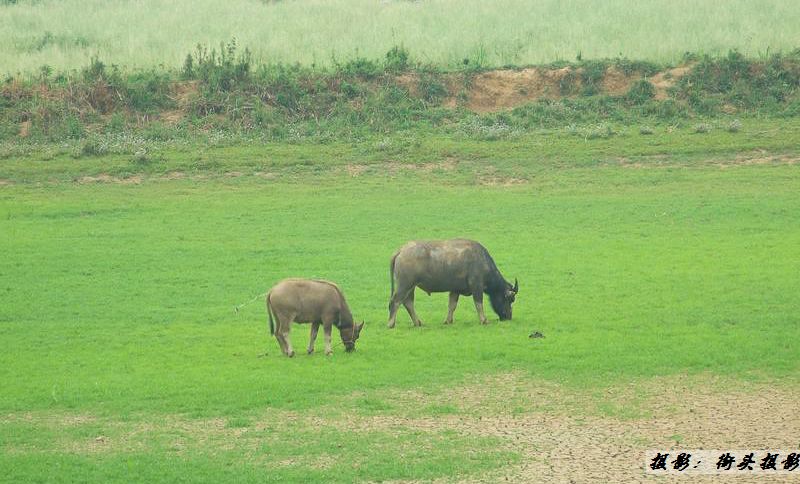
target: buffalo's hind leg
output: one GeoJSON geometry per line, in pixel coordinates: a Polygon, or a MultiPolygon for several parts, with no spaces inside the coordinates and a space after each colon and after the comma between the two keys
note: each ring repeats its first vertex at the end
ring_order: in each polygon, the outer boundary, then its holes
{"type": "Polygon", "coordinates": [[[285,354],[289,357],[294,357],[294,352],[291,344],[290,337],[290,333],[291,325],[294,320],[294,315],[291,317],[280,323],[276,331],[276,336],[281,344],[282,349],[285,354]]]}
{"type": "Polygon", "coordinates": [[[403,303],[411,318],[414,325],[417,326],[422,326],[422,322],[417,315],[415,311],[414,305],[414,301],[415,293],[413,287],[409,294],[403,302],[403,303]]]}
{"type": "Polygon", "coordinates": [[[448,312],[447,317],[444,324],[453,324],[453,317],[455,309],[456,309],[459,297],[459,293],[455,292],[449,292],[449,299],[448,312]]]}
{"type": "Polygon", "coordinates": [[[282,318],[276,314],[275,319],[274,337],[275,337],[279,344],[280,349],[283,354],[287,354],[287,349],[285,340],[283,334],[283,325],[282,318]]]}
{"type": "Polygon", "coordinates": [[[311,326],[310,339],[309,344],[307,350],[307,354],[311,355],[314,351],[315,342],[320,324],[318,323],[312,323],[311,326]]]}
{"type": "MultiPolygon", "coordinates": [[[[396,291],[392,294],[389,304],[389,318],[387,326],[391,329],[395,327],[396,321],[396,315],[400,305],[404,300],[408,297],[409,289],[398,286],[396,291]]],[[[412,286],[410,290],[413,294],[414,287],[412,286]]]]}

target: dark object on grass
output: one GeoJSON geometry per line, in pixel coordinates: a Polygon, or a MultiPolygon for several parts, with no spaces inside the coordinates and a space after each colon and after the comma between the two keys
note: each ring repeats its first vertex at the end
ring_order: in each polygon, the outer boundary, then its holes
{"type": "Polygon", "coordinates": [[[529,335],[529,338],[544,338],[544,336],[541,332],[537,331],[535,331],[529,335]]]}

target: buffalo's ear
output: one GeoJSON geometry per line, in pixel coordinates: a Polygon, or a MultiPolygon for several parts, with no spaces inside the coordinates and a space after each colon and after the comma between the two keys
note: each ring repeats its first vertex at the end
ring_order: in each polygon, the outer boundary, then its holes
{"type": "Polygon", "coordinates": [[[361,323],[357,325],[357,330],[360,331],[361,331],[361,330],[364,326],[365,322],[363,320],[361,323]]]}
{"type": "Polygon", "coordinates": [[[518,281],[515,277],[515,284],[513,288],[513,292],[516,293],[518,293],[519,289],[518,281]]]}

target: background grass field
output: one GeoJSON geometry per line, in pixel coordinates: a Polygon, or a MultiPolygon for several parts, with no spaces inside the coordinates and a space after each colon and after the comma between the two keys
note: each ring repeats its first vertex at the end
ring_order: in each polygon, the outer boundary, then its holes
{"type": "Polygon", "coordinates": [[[624,57],[676,64],[685,52],[723,54],[735,48],[750,56],[797,49],[800,15],[793,0],[666,1],[590,0],[495,1],[465,0],[403,1],[398,0],[312,1],[166,1],[108,2],[100,0],[24,0],[0,6],[0,72],[37,72],[43,64],[59,70],[84,67],[92,56],[126,67],[179,66],[198,43],[214,46],[235,37],[242,46],[252,49],[258,62],[327,65],[360,57],[380,60],[391,47],[402,44],[421,62],[450,67],[461,66],[464,59],[482,67],[534,64],[565,60],[624,57]]]}
{"type": "MultiPolygon", "coordinates": [[[[134,474],[144,480],[241,481],[323,479],[350,481],[464,476],[519,462],[520,456],[489,436],[476,438],[445,430],[426,432],[401,428],[346,432],[348,420],[367,415],[390,416],[463,415],[456,401],[426,403],[397,397],[407,390],[436,392],[469,379],[509,373],[585,393],[664,377],[712,374],[743,382],[780,381],[788,389],[797,384],[800,248],[798,165],[781,161],[736,161],[736,151],[748,146],[747,135],[717,132],[703,137],[714,157],[649,155],[648,137],[631,138],[627,150],[621,140],[579,141],[590,151],[573,159],[536,155],[535,142],[471,142],[453,165],[453,154],[430,151],[406,168],[381,161],[332,157],[328,147],[289,146],[275,159],[301,159],[298,165],[272,166],[274,179],[253,176],[224,177],[224,159],[259,159],[250,148],[222,148],[205,154],[222,162],[187,174],[200,178],[172,180],[153,174],[141,184],[75,184],[62,176],[4,173],[15,183],[0,188],[0,224],[4,254],[0,264],[2,352],[0,358],[1,463],[10,481],[70,479],[124,481],[134,474]],[[512,321],[480,326],[469,298],[461,301],[454,326],[443,326],[447,296],[418,294],[418,310],[426,325],[415,330],[402,312],[396,330],[385,329],[389,255],[407,239],[467,236],[484,242],[507,278],[519,277],[521,290],[512,321]],[[268,334],[264,309],[259,301],[234,314],[233,307],[287,276],[325,277],[341,283],[356,317],[368,321],[355,354],[285,358],[268,334]],[[497,167],[479,153],[498,152],[497,167]],[[528,339],[534,329],[546,334],[543,340],[528,339]]],[[[765,147],[791,141],[797,130],[788,127],[753,136],[765,147]]],[[[509,395],[502,403],[507,412],[530,413],[543,403],[509,395]]],[[[597,407],[620,417],[637,413],[636,407],[616,408],[600,396],[597,407]]],[[[292,334],[297,349],[307,344],[308,326],[296,326],[292,334]]],[[[703,134],[672,138],[675,152],[703,134]]],[[[91,166],[72,165],[72,176],[93,172],[91,166]]],[[[115,160],[100,157],[86,161],[100,167],[115,160]]],[[[550,149],[574,147],[566,136],[550,149]]],[[[244,165],[252,174],[265,167],[244,165]]],[[[24,164],[9,158],[7,168],[24,164]]]]}

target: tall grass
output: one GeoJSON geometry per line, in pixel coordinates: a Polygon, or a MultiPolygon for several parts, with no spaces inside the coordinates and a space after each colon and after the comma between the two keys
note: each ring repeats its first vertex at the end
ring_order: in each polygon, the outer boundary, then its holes
{"type": "Polygon", "coordinates": [[[234,37],[253,51],[256,61],[323,65],[356,57],[381,58],[393,45],[404,45],[419,61],[454,67],[466,60],[487,67],[511,64],[547,63],[551,61],[622,56],[664,62],[677,62],[686,51],[717,54],[736,48],[751,57],[770,52],[791,50],[800,46],[800,12],[794,0],[635,0],[540,0],[533,2],[522,0],[434,0],[412,1],[388,0],[301,0],[268,2],[252,0],[146,0],[130,1],[82,0],[22,0],[14,4],[0,4],[0,73],[35,72],[44,64],[60,70],[87,65],[92,55],[128,67],[179,66],[198,42],[211,46],[234,37]]]}

